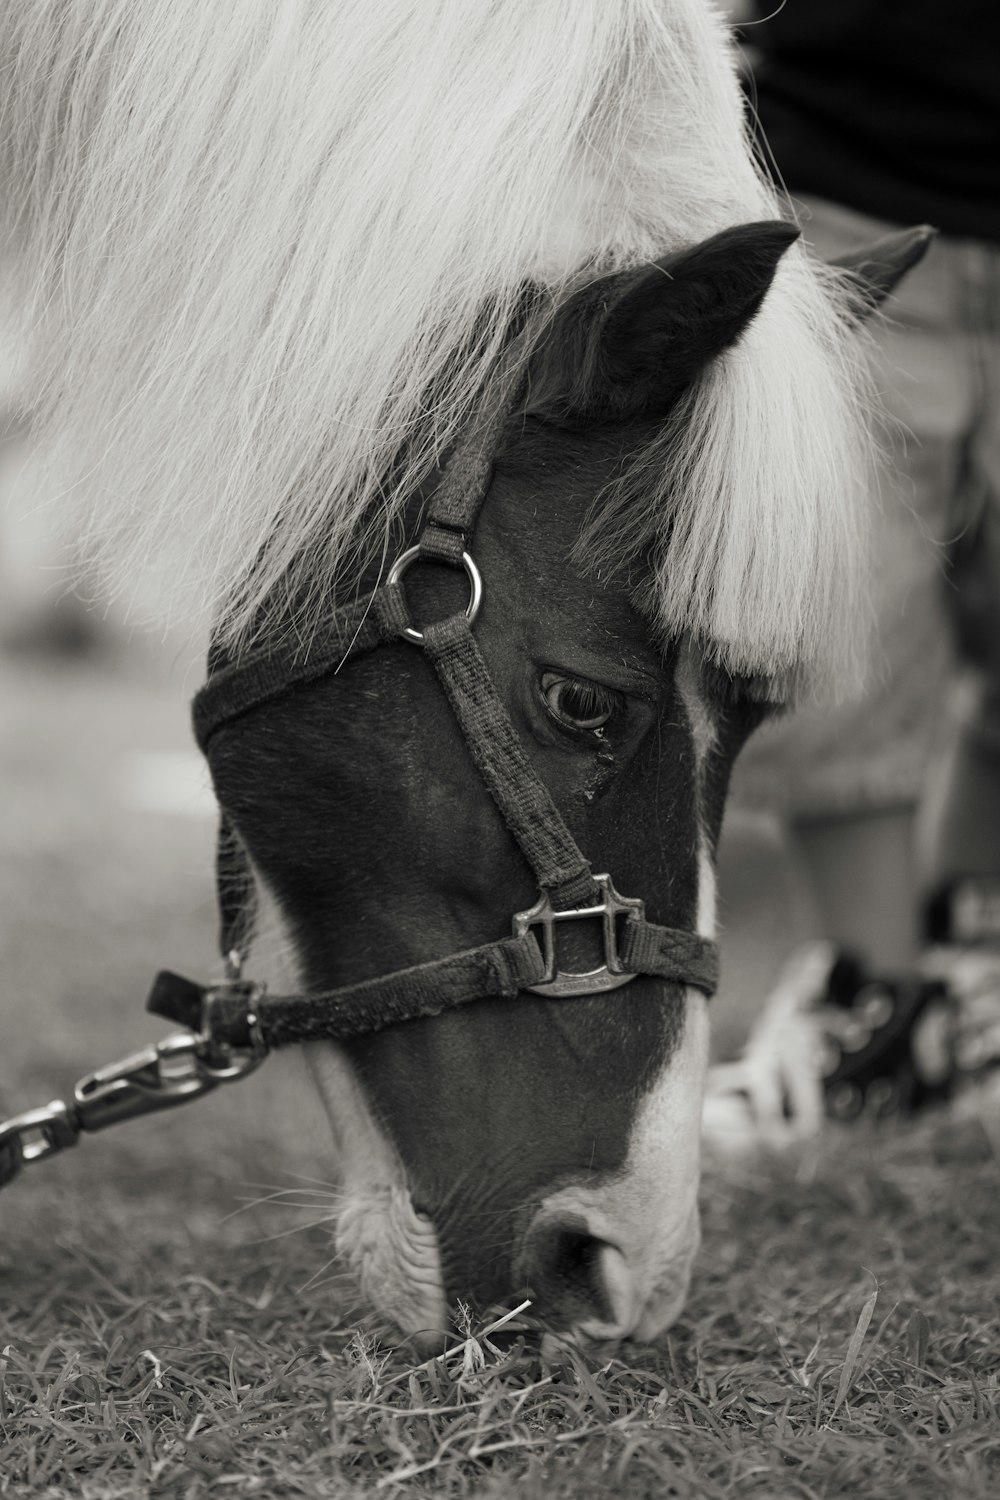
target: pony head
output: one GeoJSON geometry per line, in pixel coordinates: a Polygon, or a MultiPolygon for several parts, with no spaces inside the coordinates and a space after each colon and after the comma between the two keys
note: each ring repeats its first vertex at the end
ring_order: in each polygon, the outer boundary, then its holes
{"type": "MultiPolygon", "coordinates": [[[[659,619],[642,608],[649,558],[599,574],[579,560],[580,542],[638,456],[684,415],[691,387],[737,344],[759,311],[795,230],[774,221],[735,228],[648,267],[593,281],[559,309],[528,363],[525,399],[504,430],[471,547],[485,583],[477,644],[527,755],[594,869],[607,870],[623,895],[642,897],[652,922],[710,937],[714,929],[713,857],[730,767],[744,739],[769,710],[756,684],[721,668],[713,644],[686,630],[664,641],[659,619]]],[[[553,1323],[599,1337],[655,1336],[681,1308],[697,1243],[698,1140],[707,1040],[706,998],[698,989],[639,975],[620,987],[594,996],[491,998],[310,1051],[310,1061],[340,1148],[346,1190],[337,1236],[370,1301],[407,1335],[440,1331],[455,1300],[485,1304],[524,1292],[553,1323]]],[[[352,658],[338,671],[271,699],[217,728],[207,746],[219,800],[292,932],[306,994],[362,982],[498,940],[539,895],[530,869],[485,790],[433,670],[418,649],[402,640],[352,658]]],[[[406,574],[413,619],[429,622],[461,606],[460,576],[428,563],[406,574]]],[[[576,971],[594,964],[597,924],[582,923],[560,946],[576,971]]]]}

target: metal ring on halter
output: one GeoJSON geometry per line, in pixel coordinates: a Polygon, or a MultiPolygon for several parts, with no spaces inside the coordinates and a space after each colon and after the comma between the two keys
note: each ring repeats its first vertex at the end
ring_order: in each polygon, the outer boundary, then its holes
{"type": "MultiPolygon", "coordinates": [[[[483,594],[483,584],[481,575],[469,552],[463,551],[461,555],[461,561],[470,583],[471,596],[465,611],[467,621],[471,624],[477,616],[481,606],[483,594]]],[[[428,560],[421,551],[420,545],[416,545],[403,553],[395,562],[390,569],[386,579],[386,587],[397,583],[409,567],[419,559],[428,560]]],[[[424,634],[411,627],[405,625],[400,632],[403,637],[412,643],[422,645],[424,641],[424,634]]]]}

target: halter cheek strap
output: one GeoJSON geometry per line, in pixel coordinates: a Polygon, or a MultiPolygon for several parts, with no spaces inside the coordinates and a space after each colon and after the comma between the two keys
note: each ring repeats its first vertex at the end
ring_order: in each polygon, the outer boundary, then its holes
{"type": "Polygon", "coordinates": [[[148,1009],[234,1048],[265,1048],[320,1039],[342,1040],[492,996],[512,998],[526,989],[557,999],[605,991],[644,973],[713,994],[719,978],[716,945],[690,931],[646,922],[641,900],[619,896],[608,875],[595,875],[545,787],[530,765],[471,630],[481,595],[481,580],[467,547],[490,481],[493,459],[516,389],[517,356],[513,352],[449,461],[419,539],[368,598],[333,613],[319,644],[305,658],[275,649],[215,672],[192,705],[196,738],[204,752],[218,728],[297,688],[332,674],[349,656],[403,638],[425,651],[439,677],[480,776],[537,879],[542,894],[536,906],[513,917],[513,936],[401,971],[318,994],[273,995],[237,977],[254,933],[255,884],[248,857],[234,828],[223,813],[218,852],[220,947],[231,974],[228,983],[207,989],[167,973],[158,976],[148,1009]],[[420,558],[464,568],[472,584],[469,609],[418,631],[410,616],[402,580],[408,566],[420,558]],[[560,970],[556,932],[562,923],[581,920],[602,923],[604,964],[586,973],[560,970]]]}

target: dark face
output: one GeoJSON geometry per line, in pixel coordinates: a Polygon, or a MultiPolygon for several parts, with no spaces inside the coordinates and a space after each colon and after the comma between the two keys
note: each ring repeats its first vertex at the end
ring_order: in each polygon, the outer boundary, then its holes
{"type": "MultiPolygon", "coordinates": [[[[346,1181],[339,1239],[371,1301],[405,1332],[441,1327],[452,1300],[488,1302],[528,1290],[539,1312],[591,1334],[654,1336],[680,1310],[697,1241],[696,1197],[701,1088],[706,1056],[706,1003],[698,991],[638,976],[621,988],[586,998],[489,999],[361,1038],[339,1050],[322,1043],[312,1048],[313,1066],[337,1138],[346,1181]]],[[[608,871],[621,895],[641,897],[651,921],[711,936],[714,920],[712,858],[730,766],[761,712],[731,691],[688,639],[657,643],[622,574],[595,576],[571,555],[588,512],[686,384],[674,370],[651,411],[649,350],[642,350],[643,397],[630,412],[609,395],[598,411],[593,383],[541,420],[529,417],[508,430],[471,547],[486,587],[476,638],[523,747],[595,871],[608,871]]],[[[401,640],[349,660],[340,672],[239,718],[216,733],[209,750],[217,791],[291,929],[306,988],[326,991],[510,935],[512,916],[537,901],[535,880],[483,786],[436,676],[419,649],[401,640]]],[[[465,577],[438,565],[418,565],[405,578],[417,626],[465,607],[465,577]]],[[[577,970],[599,961],[582,923],[566,955],[577,970]]],[[[582,358],[578,322],[551,344],[576,368],[582,358]]],[[[559,372],[537,370],[538,388],[558,391],[559,372]]]]}
{"type": "MultiPolygon", "coordinates": [[[[625,1330],[674,1306],[694,1244],[693,1200],[704,1025],[702,997],[661,981],[639,976],[622,988],[589,998],[489,1000],[362,1038],[346,1048],[369,1109],[401,1161],[414,1208],[434,1225],[445,1295],[489,1302],[526,1286],[556,1318],[625,1330]],[[656,1198],[626,1230],[622,1195],[647,1197],[655,1176],[656,1198]]],[[[659,649],[619,578],[597,581],[574,568],[569,555],[587,509],[622,459],[621,433],[572,434],[530,420],[501,457],[473,542],[486,590],[476,638],[528,756],[596,869],[609,871],[622,894],[642,896],[653,922],[710,933],[712,894],[710,862],[730,766],[755,717],[750,705],[722,707],[712,676],[686,641],[659,649]]],[[[293,930],[307,987],[319,990],[369,978],[509,935],[512,915],[536,902],[535,881],[481,782],[435,675],[417,647],[401,642],[352,659],[339,674],[233,723],[212,741],[212,764],[219,792],[293,930]]],[[[426,622],[462,606],[463,580],[430,565],[406,575],[414,619],[426,622]]],[[[582,950],[572,967],[592,966],[582,950]]]]}

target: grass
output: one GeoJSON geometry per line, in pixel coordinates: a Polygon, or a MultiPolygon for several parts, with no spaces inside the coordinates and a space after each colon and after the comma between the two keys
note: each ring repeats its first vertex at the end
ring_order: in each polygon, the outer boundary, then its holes
{"type": "Polygon", "coordinates": [[[4,1242],[3,1370],[0,1389],[0,1493],[90,1496],[248,1494],[271,1496],[729,1496],[988,1496],[1000,1474],[995,1246],[1000,1242],[1000,1192],[985,1138],[970,1129],[921,1126],[915,1135],[853,1135],[828,1141],[808,1159],[759,1162],[751,1173],[710,1172],[705,1183],[706,1245],[692,1299],[682,1322],[658,1349],[582,1353],[524,1330],[484,1336],[474,1324],[448,1357],[422,1362],[377,1345],[355,1321],[348,1287],[329,1278],[327,1241],[318,1229],[270,1241],[278,1211],[264,1204],[246,1224],[218,1219],[210,1207],[241,1191],[204,1168],[146,1180],[144,1160],[116,1142],[111,1164],[92,1155],[45,1169],[61,1177],[22,1183],[25,1219],[4,1242]]]}
{"type": "MultiPolygon", "coordinates": [[[[309,1165],[268,1066],[253,1080],[178,1113],[128,1125],[28,1172],[0,1197],[0,1495],[107,1500],[122,1496],[407,1497],[729,1497],[988,1497],[1000,1488],[1000,1171],[990,1135],[976,1117],[928,1119],[907,1130],[855,1127],[787,1158],[710,1164],[704,1187],[705,1244],[687,1312],[660,1348],[577,1351],[539,1333],[525,1314],[488,1333],[501,1310],[473,1318],[448,1357],[422,1362],[366,1333],[322,1228],[323,1189],[295,1174],[330,1171],[322,1156],[309,1165]]],[[[4,1111],[42,1102],[88,1069],[157,1034],[139,1004],[151,969],[161,962],[199,972],[211,959],[210,826],[129,807],[117,795],[121,754],[185,743],[180,691],[151,671],[31,674],[5,666],[1,685],[17,711],[0,730],[5,817],[0,825],[0,936],[5,1004],[0,1096],[4,1111]]]]}

